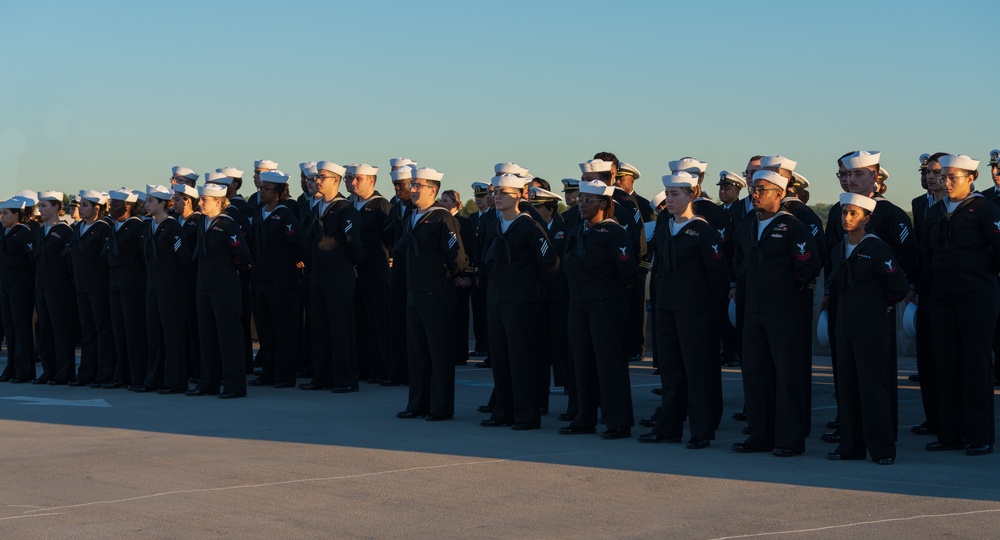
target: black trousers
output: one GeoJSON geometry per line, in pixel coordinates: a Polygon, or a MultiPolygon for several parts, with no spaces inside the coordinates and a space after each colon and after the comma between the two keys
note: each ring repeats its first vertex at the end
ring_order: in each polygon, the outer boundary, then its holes
{"type": "Polygon", "coordinates": [[[35,289],[28,287],[8,287],[0,290],[0,311],[2,319],[8,354],[7,367],[4,374],[22,381],[32,380],[36,377],[35,361],[36,363],[34,337],[32,329],[32,321],[35,304],[35,289]]]}
{"type": "Polygon", "coordinates": [[[390,364],[389,377],[392,382],[405,385],[409,382],[408,341],[408,298],[405,279],[405,275],[393,273],[391,281],[389,320],[389,329],[391,336],[389,351],[390,355],[390,364]]]}
{"type": "Polygon", "coordinates": [[[313,273],[311,287],[311,325],[313,364],[315,372],[312,384],[318,387],[337,387],[354,386],[358,384],[359,372],[355,341],[356,335],[353,302],[355,287],[355,280],[351,278],[322,276],[313,273]]]}
{"type": "Polygon", "coordinates": [[[112,287],[109,291],[111,320],[118,361],[114,376],[114,381],[122,381],[134,386],[139,386],[144,384],[146,374],[148,349],[146,340],[147,334],[145,316],[145,285],[141,287],[135,286],[112,287]]]}
{"type": "Polygon", "coordinates": [[[934,305],[930,294],[920,296],[920,301],[918,305],[915,324],[916,328],[916,348],[917,370],[919,378],[919,384],[926,427],[934,431],[938,429],[938,416],[939,412],[938,405],[933,342],[933,335],[935,330],[931,322],[931,315],[934,305]]]}
{"type": "Polygon", "coordinates": [[[642,356],[645,349],[646,326],[645,295],[645,284],[647,275],[647,271],[640,271],[629,289],[629,294],[627,308],[626,349],[627,357],[642,356]]]}
{"type": "Polygon", "coordinates": [[[187,391],[188,385],[187,354],[189,337],[183,330],[187,327],[186,314],[186,306],[177,301],[177,296],[183,292],[173,288],[159,288],[146,291],[146,300],[147,342],[149,348],[146,375],[143,386],[150,390],[164,388],[187,391]]]}
{"type": "Polygon", "coordinates": [[[492,368],[496,398],[492,418],[498,421],[540,426],[539,405],[539,389],[540,385],[536,342],[529,338],[536,326],[537,305],[518,303],[493,303],[489,309],[490,355],[493,362],[492,368]]]}
{"type": "Polygon", "coordinates": [[[294,384],[296,380],[298,352],[297,340],[301,315],[300,295],[302,286],[297,279],[282,281],[255,281],[252,286],[253,296],[254,324],[257,331],[259,346],[256,358],[262,366],[261,380],[269,384],[279,383],[294,384]]]}
{"type": "Polygon", "coordinates": [[[111,383],[114,375],[116,354],[115,345],[115,338],[112,330],[110,301],[108,291],[77,293],[77,311],[79,315],[81,330],[81,352],[79,368],[77,374],[78,380],[84,383],[111,383]]]}
{"type": "Polygon", "coordinates": [[[455,286],[454,291],[454,321],[455,327],[453,360],[456,365],[468,363],[469,358],[469,338],[470,316],[470,291],[471,287],[463,287],[455,286]]]}
{"type": "Polygon", "coordinates": [[[542,383],[547,391],[551,381],[555,386],[565,388],[572,384],[572,375],[567,364],[568,352],[568,335],[567,331],[568,301],[550,300],[546,299],[535,308],[540,312],[538,331],[533,333],[537,336],[540,351],[539,358],[540,368],[543,374],[542,383]],[[549,372],[551,367],[551,376],[549,372]]]}
{"type": "Polygon", "coordinates": [[[662,390],[662,404],[660,414],[652,433],[679,439],[683,434],[684,417],[689,417],[691,437],[700,440],[714,440],[716,427],[715,372],[721,373],[721,366],[713,353],[711,339],[705,330],[711,322],[712,317],[710,312],[681,311],[658,309],[656,316],[657,325],[656,329],[662,390]]]}
{"type": "Polygon", "coordinates": [[[310,296],[311,278],[310,272],[303,272],[300,288],[301,311],[299,318],[299,329],[297,341],[298,345],[298,356],[297,367],[300,372],[312,370],[311,335],[311,300],[310,296]]]}
{"type": "Polygon", "coordinates": [[[221,384],[226,392],[245,396],[247,391],[245,367],[245,360],[243,352],[243,328],[241,322],[241,289],[235,288],[216,290],[199,290],[197,296],[198,318],[200,329],[201,359],[200,377],[196,389],[200,391],[212,393],[218,392],[221,384]]]}
{"type": "Polygon", "coordinates": [[[967,294],[932,295],[931,324],[939,338],[933,341],[935,367],[938,389],[938,408],[939,412],[938,439],[942,443],[956,445],[963,441],[973,447],[995,443],[994,401],[991,344],[1000,302],[1000,290],[967,294]]]}
{"type": "Polygon", "coordinates": [[[759,449],[768,450],[778,447],[797,452],[805,451],[805,433],[802,415],[804,401],[802,378],[803,371],[802,336],[798,331],[789,331],[788,321],[792,321],[800,315],[798,305],[789,310],[763,313],[746,311],[743,322],[743,377],[746,412],[751,435],[744,443],[759,449]]]}
{"type": "Polygon", "coordinates": [[[390,302],[390,274],[388,268],[376,268],[372,269],[359,269],[354,298],[354,308],[357,327],[357,352],[360,378],[382,381],[390,379],[390,343],[389,324],[390,302]]]}
{"type": "Polygon", "coordinates": [[[68,289],[36,289],[35,298],[38,317],[38,350],[43,369],[43,378],[65,383],[75,379],[75,349],[72,336],[73,330],[71,306],[73,291],[68,289]]]}
{"type": "Polygon", "coordinates": [[[241,293],[240,304],[241,310],[240,315],[240,319],[242,330],[242,350],[245,366],[245,374],[252,374],[254,370],[253,345],[252,336],[253,313],[252,302],[253,297],[251,281],[251,270],[244,270],[239,273],[241,288],[241,293]]]}
{"type": "Polygon", "coordinates": [[[873,460],[887,457],[892,458],[896,457],[895,434],[892,418],[894,397],[891,390],[896,384],[895,362],[891,359],[891,350],[888,333],[877,336],[855,337],[838,336],[838,349],[840,356],[838,364],[839,378],[838,400],[840,413],[840,434],[842,438],[836,452],[845,457],[861,459],[869,452],[873,460]]]}
{"type": "Polygon", "coordinates": [[[802,337],[802,380],[803,388],[802,417],[804,434],[808,437],[811,432],[812,401],[811,397],[812,389],[812,367],[813,363],[812,346],[812,337],[814,330],[813,319],[814,297],[814,285],[810,285],[799,292],[800,298],[800,313],[797,319],[798,328],[796,331],[800,332],[802,337]]]}
{"type": "Polygon", "coordinates": [[[628,296],[618,297],[606,297],[588,303],[569,302],[568,328],[573,329],[574,339],[570,340],[570,347],[575,373],[577,410],[572,425],[585,428],[596,427],[598,420],[599,405],[607,428],[630,428],[634,423],[625,338],[627,320],[620,315],[627,309],[628,296]]]}
{"type": "Polygon", "coordinates": [[[712,405],[711,416],[714,428],[718,430],[723,414],[722,375],[721,365],[722,361],[721,353],[723,330],[728,318],[728,291],[721,290],[714,293],[709,309],[710,320],[708,328],[709,352],[712,361],[717,369],[711,370],[711,384],[710,388],[712,405]]]}
{"type": "Polygon", "coordinates": [[[408,330],[407,341],[409,368],[409,396],[407,410],[419,414],[452,416],[454,412],[455,386],[455,367],[453,359],[453,291],[449,290],[442,292],[409,292],[407,298],[407,318],[408,330]]]}
{"type": "MultiPolygon", "coordinates": [[[[185,311],[185,323],[187,330],[187,342],[188,346],[185,355],[188,374],[190,378],[196,379],[200,379],[201,363],[201,359],[200,330],[198,317],[197,298],[197,291],[178,293],[188,295],[185,311]]],[[[196,282],[196,278],[192,276],[187,283],[192,284],[196,282]]]]}
{"type": "Polygon", "coordinates": [[[470,292],[472,325],[475,342],[474,350],[477,352],[483,352],[487,351],[489,346],[487,328],[486,295],[485,284],[479,285],[474,283],[470,292]]]}

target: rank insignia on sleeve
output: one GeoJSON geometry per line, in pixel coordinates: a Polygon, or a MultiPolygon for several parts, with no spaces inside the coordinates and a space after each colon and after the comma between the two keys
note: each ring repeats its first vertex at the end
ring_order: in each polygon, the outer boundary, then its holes
{"type": "Polygon", "coordinates": [[[804,261],[808,260],[811,256],[811,252],[807,252],[806,249],[807,243],[803,242],[804,243],[797,243],[796,245],[799,249],[799,253],[794,256],[800,261],[804,261]]]}
{"type": "Polygon", "coordinates": [[[619,248],[620,252],[619,256],[618,256],[620,260],[625,261],[629,260],[630,258],[630,254],[628,254],[628,250],[627,246],[623,246],[619,248]]]}

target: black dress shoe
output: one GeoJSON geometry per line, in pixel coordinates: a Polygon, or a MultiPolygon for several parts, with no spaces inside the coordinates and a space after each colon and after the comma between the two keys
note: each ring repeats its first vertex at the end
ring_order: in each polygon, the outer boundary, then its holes
{"type": "Polygon", "coordinates": [[[741,433],[745,435],[750,435],[751,433],[752,432],[750,427],[748,426],[746,426],[741,429],[741,433]]]}
{"type": "Polygon", "coordinates": [[[558,431],[559,434],[569,435],[582,434],[592,434],[596,433],[596,428],[592,427],[586,427],[578,426],[571,424],[561,428],[558,431]]]}
{"type": "Polygon", "coordinates": [[[212,392],[195,388],[185,392],[185,395],[190,396],[197,396],[216,395],[220,395],[218,391],[212,392]]]}
{"type": "Polygon", "coordinates": [[[829,443],[838,443],[842,441],[842,437],[839,433],[835,432],[829,432],[821,435],[820,438],[821,441],[829,443]]]}
{"type": "Polygon", "coordinates": [[[663,396],[662,395],[663,390],[662,387],[657,387],[659,388],[654,388],[649,391],[654,394],[663,396]]]}
{"type": "Polygon", "coordinates": [[[494,408],[490,406],[486,405],[482,406],[477,407],[477,412],[486,414],[490,414],[493,412],[494,408]]]}
{"type": "Polygon", "coordinates": [[[930,451],[940,451],[957,450],[961,450],[965,448],[962,444],[951,444],[943,443],[939,441],[934,441],[929,443],[925,446],[925,450],[930,451]]]}
{"type": "Polygon", "coordinates": [[[491,368],[493,364],[489,361],[480,361],[482,362],[477,362],[475,365],[476,368],[491,368]]]}
{"type": "Polygon", "coordinates": [[[396,417],[402,419],[409,419],[422,418],[427,415],[422,413],[418,413],[407,410],[396,413],[396,417]]]}
{"type": "Polygon", "coordinates": [[[326,389],[325,387],[313,384],[314,383],[304,383],[299,385],[298,384],[298,388],[302,390],[313,391],[326,389]]]}
{"type": "Polygon", "coordinates": [[[647,433],[639,436],[637,440],[642,443],[681,443],[681,437],[670,437],[654,433],[647,433]]]}
{"type": "Polygon", "coordinates": [[[989,444],[978,446],[971,446],[967,447],[965,451],[966,455],[973,456],[980,456],[989,454],[993,452],[993,445],[989,444]]]}
{"type": "Polygon", "coordinates": [[[406,383],[400,381],[392,380],[385,380],[380,383],[379,384],[386,387],[398,386],[406,384],[406,383]]]}
{"type": "Polygon", "coordinates": [[[14,377],[9,375],[3,375],[1,376],[0,377],[0,383],[7,382],[11,381],[14,377]]]}
{"type": "Polygon", "coordinates": [[[704,449],[710,447],[710,441],[692,438],[686,445],[686,449],[704,449]]]}
{"type": "Polygon", "coordinates": [[[655,367],[651,373],[651,375],[660,375],[660,369],[655,367]]]}
{"type": "Polygon", "coordinates": [[[514,423],[511,430],[519,431],[532,430],[541,428],[541,423],[514,423]]]}
{"type": "Polygon", "coordinates": [[[103,383],[98,382],[94,382],[89,384],[89,387],[95,389],[102,388],[103,384],[103,383]]]}
{"type": "Polygon", "coordinates": [[[732,415],[732,419],[734,420],[741,421],[746,421],[747,417],[745,413],[743,412],[737,412],[732,415]]]}
{"type": "Polygon", "coordinates": [[[639,420],[638,425],[646,427],[655,427],[658,417],[654,416],[646,417],[639,420]]]}
{"type": "Polygon", "coordinates": [[[827,459],[832,460],[839,460],[837,461],[846,460],[859,460],[864,459],[864,455],[858,457],[842,454],[838,452],[827,452],[827,459]]]}
{"type": "Polygon", "coordinates": [[[925,422],[911,427],[910,430],[912,433],[920,435],[927,435],[936,434],[936,429],[927,426],[925,422]]]}
{"type": "Polygon", "coordinates": [[[11,384],[16,384],[31,383],[33,379],[21,379],[15,378],[10,381],[11,384]]]}
{"type": "Polygon", "coordinates": [[[178,394],[187,392],[183,389],[175,388],[161,388],[156,391],[157,394],[163,395],[178,394]]]}
{"type": "Polygon", "coordinates": [[[220,393],[218,396],[219,399],[226,399],[245,398],[247,394],[243,393],[220,393]]]}
{"type": "Polygon", "coordinates": [[[876,459],[878,460],[874,460],[876,464],[881,465],[890,465],[894,464],[894,458],[890,457],[884,457],[880,458],[876,459]]]}
{"type": "Polygon", "coordinates": [[[631,433],[630,428],[620,427],[612,428],[607,430],[601,434],[601,438],[608,440],[614,440],[627,438],[631,438],[631,433]]]}
{"type": "Polygon", "coordinates": [[[45,384],[47,383],[49,379],[47,377],[43,376],[38,378],[31,380],[31,384],[45,384]]]}
{"type": "Polygon", "coordinates": [[[278,383],[274,383],[273,387],[277,389],[291,388],[296,386],[294,382],[276,382],[278,383]]]}
{"type": "Polygon", "coordinates": [[[838,429],[840,426],[840,421],[838,420],[831,420],[826,423],[826,428],[831,429],[838,429]]]}
{"type": "Polygon", "coordinates": [[[247,383],[248,386],[255,386],[255,387],[272,385],[273,383],[265,380],[261,378],[257,378],[249,381],[247,383]]]}
{"type": "Polygon", "coordinates": [[[428,414],[425,418],[426,421],[432,422],[439,421],[452,420],[454,415],[436,414],[428,414]]]}
{"type": "Polygon", "coordinates": [[[48,383],[46,384],[55,386],[62,385],[66,385],[68,381],[61,381],[53,379],[46,382],[48,383]]]}
{"type": "Polygon", "coordinates": [[[797,452],[786,448],[777,447],[772,450],[772,455],[783,458],[788,457],[793,457],[801,454],[801,452],[797,452]]]}
{"type": "Polygon", "coordinates": [[[757,448],[745,443],[734,443],[731,447],[731,451],[738,453],[752,453],[761,452],[765,449],[757,448]]]}
{"type": "Polygon", "coordinates": [[[336,386],[331,389],[332,393],[339,394],[357,392],[359,391],[359,385],[349,385],[347,386],[336,386]]]}
{"type": "Polygon", "coordinates": [[[638,353],[628,357],[627,361],[630,363],[635,362],[641,361],[643,359],[643,355],[642,353],[638,353]]]}
{"type": "MultiPolygon", "coordinates": [[[[87,386],[90,384],[82,381],[76,380],[68,383],[68,386],[73,387],[80,387],[87,386]]],[[[1,380],[0,380],[0,382],[6,382],[1,380]]]]}
{"type": "Polygon", "coordinates": [[[125,386],[125,383],[122,381],[113,382],[115,381],[108,383],[106,383],[102,384],[101,388],[106,389],[114,389],[121,388],[125,386]]]}
{"type": "Polygon", "coordinates": [[[514,425],[513,422],[493,419],[487,419],[480,422],[480,426],[485,427],[509,427],[514,425]]]}
{"type": "Polygon", "coordinates": [[[908,375],[908,380],[914,382],[920,382],[920,378],[918,374],[913,374],[909,376],[908,375]]]}
{"type": "Polygon", "coordinates": [[[557,416],[558,420],[563,421],[571,421],[575,418],[576,414],[567,413],[563,413],[557,416]]]}

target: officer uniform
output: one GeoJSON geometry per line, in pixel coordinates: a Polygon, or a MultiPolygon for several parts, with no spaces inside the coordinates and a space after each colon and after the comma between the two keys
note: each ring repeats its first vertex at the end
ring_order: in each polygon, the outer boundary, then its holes
{"type": "MultiPolygon", "coordinates": [[[[167,216],[158,225],[153,218],[147,221],[142,239],[143,258],[146,266],[146,307],[147,337],[149,348],[147,369],[143,387],[148,391],[157,390],[163,393],[175,393],[187,391],[188,386],[187,354],[189,337],[184,330],[187,325],[185,304],[177,301],[177,295],[184,294],[194,287],[188,279],[189,268],[192,264],[192,255],[185,241],[183,228],[173,217],[167,216]]],[[[168,201],[172,191],[162,186],[147,186],[147,196],[168,201]]]]}
{"type": "MultiPolygon", "coordinates": [[[[486,327],[485,296],[485,288],[476,283],[480,280],[478,269],[481,257],[483,235],[482,224],[482,219],[490,210],[489,206],[485,211],[478,211],[468,217],[468,227],[470,231],[469,242],[463,235],[463,244],[466,249],[470,264],[466,271],[473,279],[470,295],[472,326],[475,341],[474,352],[478,355],[483,355],[487,353],[488,345],[488,339],[486,327]]],[[[488,184],[481,182],[472,183],[475,198],[488,196],[488,184]]]]}
{"type": "MultiPolygon", "coordinates": [[[[0,240],[0,312],[4,327],[8,353],[7,367],[4,371],[3,378],[21,383],[30,381],[36,377],[34,337],[32,333],[32,317],[34,309],[35,281],[35,266],[34,259],[35,237],[28,225],[20,223],[9,229],[5,229],[0,240]]],[[[0,204],[0,208],[24,209],[23,201],[12,199],[0,204]]]]}
{"type": "MultiPolygon", "coordinates": [[[[906,295],[908,288],[903,272],[896,265],[890,249],[875,236],[868,234],[856,245],[851,247],[846,238],[832,249],[832,270],[827,279],[828,294],[839,296],[838,318],[834,323],[839,344],[839,379],[838,396],[841,442],[833,454],[836,459],[863,459],[867,451],[876,462],[882,459],[894,460],[896,455],[892,405],[896,374],[890,352],[889,332],[891,327],[886,308],[897,303],[906,295]]],[[[844,193],[841,197],[842,204],[870,205],[874,209],[874,201],[858,201],[862,196],[844,193]]]]}
{"type": "MultiPolygon", "coordinates": [[[[44,373],[32,382],[40,383],[65,384],[75,379],[74,345],[71,333],[72,327],[70,304],[73,291],[71,267],[64,251],[72,236],[72,229],[62,222],[51,226],[47,224],[40,227],[32,244],[35,258],[35,297],[37,314],[38,352],[44,373]]],[[[57,192],[40,192],[39,200],[62,200],[62,194],[57,192]]]]}
{"type": "MultiPolygon", "coordinates": [[[[470,301],[475,284],[475,275],[471,264],[454,282],[455,318],[456,330],[454,334],[455,341],[454,354],[454,361],[457,366],[465,366],[469,360],[470,301]],[[457,279],[466,279],[470,281],[470,286],[460,286],[457,279]]],[[[473,246],[476,240],[476,233],[468,218],[457,213],[453,215],[459,226],[459,234],[464,246],[473,246]]]]}
{"type": "MultiPolygon", "coordinates": [[[[110,270],[109,292],[111,313],[111,323],[117,354],[117,364],[112,383],[123,382],[133,388],[143,386],[146,374],[148,349],[147,344],[147,330],[145,318],[146,272],[143,261],[141,236],[146,226],[138,216],[132,216],[122,221],[112,222],[113,231],[108,240],[105,252],[110,270]]],[[[111,192],[111,198],[131,205],[137,201],[137,194],[125,188],[111,192]]]]}
{"type": "MultiPolygon", "coordinates": [[[[227,397],[246,397],[245,360],[242,353],[243,330],[240,320],[240,302],[241,288],[238,270],[250,262],[250,252],[239,227],[232,218],[223,213],[210,219],[203,216],[194,256],[197,263],[197,301],[201,355],[200,377],[195,388],[188,391],[188,395],[213,395],[219,393],[221,384],[227,397]]],[[[199,189],[202,196],[224,197],[225,193],[215,186],[207,185],[199,189]]]]}

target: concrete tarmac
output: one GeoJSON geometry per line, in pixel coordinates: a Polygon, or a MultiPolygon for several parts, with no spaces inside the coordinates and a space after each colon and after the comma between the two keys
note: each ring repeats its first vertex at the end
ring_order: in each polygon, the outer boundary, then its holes
{"type": "MultiPolygon", "coordinates": [[[[766,453],[743,455],[729,451],[745,424],[729,418],[743,406],[739,368],[724,368],[725,415],[716,440],[708,450],[687,450],[683,444],[638,444],[634,438],[607,442],[596,435],[559,436],[557,414],[565,410],[567,396],[554,392],[541,430],[523,432],[480,426],[476,407],[487,402],[492,386],[490,371],[469,365],[457,367],[456,418],[450,421],[399,420],[394,413],[405,408],[407,388],[362,384],[360,393],[347,394],[250,387],[250,397],[236,400],[83,388],[0,384],[0,538],[580,538],[923,537],[990,538],[1000,536],[1000,456],[969,457],[960,452],[925,452],[922,447],[934,437],[912,435],[908,427],[923,420],[917,387],[905,378],[915,370],[913,358],[900,358],[900,432],[896,465],[879,466],[867,461],[832,462],[824,456],[836,446],[818,441],[827,420],[834,418],[829,358],[815,357],[813,430],[804,456],[781,459],[766,453]]],[[[633,364],[632,379],[636,418],[649,415],[660,401],[650,390],[660,385],[648,361],[633,364]]],[[[636,426],[634,436],[649,430],[636,426]]]]}

